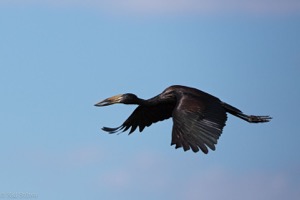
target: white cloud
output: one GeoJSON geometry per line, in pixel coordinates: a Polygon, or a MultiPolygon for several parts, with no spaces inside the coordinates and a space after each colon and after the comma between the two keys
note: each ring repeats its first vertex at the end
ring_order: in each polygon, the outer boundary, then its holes
{"type": "Polygon", "coordinates": [[[220,167],[216,167],[208,166],[204,167],[197,162],[183,159],[178,163],[179,160],[174,161],[159,154],[153,153],[141,152],[141,154],[124,164],[110,170],[106,171],[105,175],[101,174],[98,180],[98,185],[105,188],[109,191],[111,190],[120,192],[120,194],[129,195],[131,191],[136,191],[137,195],[142,196],[150,195],[149,191],[155,191],[156,194],[161,195],[167,194],[169,199],[182,199],[193,200],[204,199],[217,200],[221,199],[228,200],[277,200],[286,199],[295,200],[299,197],[300,177],[294,175],[298,175],[298,169],[290,170],[285,169],[281,170],[273,170],[244,171],[242,170],[238,172],[220,167]],[[192,166],[185,164],[185,161],[198,165],[199,167],[192,166]]]}
{"type": "Polygon", "coordinates": [[[177,0],[146,0],[142,1],[138,0],[126,0],[122,1],[114,0],[111,3],[111,8],[118,8],[118,10],[133,12],[144,13],[205,13],[222,13],[235,12],[258,13],[282,13],[298,11],[300,10],[300,2],[292,0],[272,0],[274,1],[266,0],[254,0],[250,1],[236,0],[177,0]]]}
{"type": "Polygon", "coordinates": [[[300,11],[300,0],[254,0],[250,1],[246,0],[177,0],[45,0],[41,1],[37,0],[13,0],[15,1],[7,0],[1,0],[0,5],[37,5],[52,6],[67,7],[71,6],[78,7],[90,7],[95,8],[103,12],[115,14],[149,14],[200,14],[237,13],[262,14],[273,14],[296,13],[300,11]]]}
{"type": "Polygon", "coordinates": [[[297,199],[300,194],[297,188],[300,186],[298,182],[294,183],[291,178],[289,174],[284,172],[272,172],[260,171],[245,173],[235,173],[227,170],[221,169],[212,169],[198,175],[194,177],[190,184],[186,186],[185,191],[185,196],[189,197],[187,199],[193,200],[199,199],[200,195],[203,199],[207,199],[214,200],[220,199],[241,200],[239,199],[248,200],[269,200],[292,199],[297,199]]]}
{"type": "Polygon", "coordinates": [[[76,173],[92,169],[93,178],[88,182],[93,182],[96,188],[100,188],[107,195],[116,196],[126,198],[132,197],[133,190],[136,196],[156,195],[164,197],[166,196],[170,199],[180,199],[195,200],[202,199],[217,200],[221,199],[228,200],[279,200],[283,199],[296,200],[300,195],[300,178],[298,170],[299,166],[290,167],[286,166],[281,169],[275,168],[270,169],[252,170],[240,169],[240,171],[236,171],[219,166],[206,165],[201,159],[195,160],[193,156],[188,156],[176,159],[160,152],[150,151],[139,151],[135,156],[124,159],[119,155],[100,149],[96,146],[80,146],[82,147],[58,154],[45,155],[45,153],[38,154],[34,153],[33,160],[35,162],[34,166],[41,166],[41,168],[51,169],[51,172],[56,171],[74,170],[76,173]]]}

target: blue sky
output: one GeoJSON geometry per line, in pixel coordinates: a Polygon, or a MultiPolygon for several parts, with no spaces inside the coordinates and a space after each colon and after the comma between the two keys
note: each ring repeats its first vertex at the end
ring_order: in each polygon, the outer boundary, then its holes
{"type": "Polygon", "coordinates": [[[121,1],[42,1],[0,1],[0,49],[1,133],[0,156],[2,160],[0,174],[0,194],[33,193],[40,199],[192,199],[261,200],[298,199],[300,192],[300,159],[297,148],[300,141],[300,129],[298,125],[300,72],[300,7],[298,1],[241,1],[231,0],[224,4],[220,0],[208,1],[139,1],[133,0],[121,1]],[[274,118],[269,124],[249,124],[230,115],[216,149],[207,155],[184,151],[170,146],[172,121],[163,121],[145,129],[142,133],[111,135],[102,132],[100,128],[104,126],[114,127],[119,125],[128,117],[135,107],[121,105],[99,108],[92,106],[98,101],[116,94],[131,92],[142,98],[150,98],[174,83],[195,87],[210,93],[250,114],[269,114],[274,118]]]}

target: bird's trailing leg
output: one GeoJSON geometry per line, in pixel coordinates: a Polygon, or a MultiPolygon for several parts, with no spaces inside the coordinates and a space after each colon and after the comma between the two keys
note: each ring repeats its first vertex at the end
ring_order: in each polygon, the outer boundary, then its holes
{"type": "Polygon", "coordinates": [[[241,113],[237,113],[239,114],[234,115],[250,123],[258,123],[269,122],[272,118],[269,116],[262,116],[248,115],[241,113]]]}
{"type": "Polygon", "coordinates": [[[227,112],[246,121],[250,123],[258,123],[269,122],[272,118],[273,117],[267,116],[263,116],[247,115],[243,113],[238,109],[224,102],[222,102],[222,106],[225,108],[226,112],[227,112]]]}

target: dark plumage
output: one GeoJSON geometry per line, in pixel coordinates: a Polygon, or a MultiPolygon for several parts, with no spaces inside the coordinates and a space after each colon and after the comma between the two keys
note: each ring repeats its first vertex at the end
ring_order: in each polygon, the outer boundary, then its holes
{"type": "Polygon", "coordinates": [[[253,123],[269,122],[272,118],[268,116],[261,116],[247,115],[243,113],[238,109],[209,94],[194,88],[183,86],[175,85],[167,88],[160,94],[147,100],[141,99],[135,95],[130,93],[114,96],[106,99],[94,105],[97,106],[105,106],[117,103],[130,104],[135,104],[139,105],[121,126],[114,128],[103,127],[103,130],[109,133],[123,132],[130,129],[129,134],[135,131],[138,126],[140,132],[142,132],[144,128],[149,126],[153,123],[167,119],[172,117],[173,121],[172,136],[171,145],[175,145],[175,148],[183,147],[184,151],[191,149],[195,152],[199,152],[199,148],[204,154],[208,153],[208,148],[215,151],[215,146],[221,134],[227,118],[227,112],[248,122],[253,123]]]}

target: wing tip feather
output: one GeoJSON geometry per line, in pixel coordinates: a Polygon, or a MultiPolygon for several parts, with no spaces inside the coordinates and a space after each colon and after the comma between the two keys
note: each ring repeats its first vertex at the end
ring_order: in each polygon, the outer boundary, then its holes
{"type": "Polygon", "coordinates": [[[119,132],[120,131],[125,127],[122,126],[118,126],[120,127],[113,128],[107,127],[103,127],[102,130],[109,133],[109,134],[113,134],[119,132]]]}

